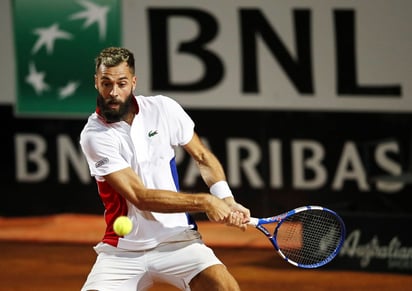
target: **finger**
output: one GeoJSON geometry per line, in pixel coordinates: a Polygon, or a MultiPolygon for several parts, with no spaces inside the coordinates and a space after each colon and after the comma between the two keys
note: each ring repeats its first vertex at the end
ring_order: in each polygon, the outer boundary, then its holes
{"type": "Polygon", "coordinates": [[[243,223],[244,225],[244,217],[242,213],[238,212],[234,212],[231,216],[231,223],[235,225],[236,226],[240,227],[243,223]]]}

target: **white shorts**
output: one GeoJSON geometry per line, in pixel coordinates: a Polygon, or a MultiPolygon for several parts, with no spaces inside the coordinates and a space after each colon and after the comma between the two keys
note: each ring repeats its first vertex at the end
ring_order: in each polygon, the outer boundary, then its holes
{"type": "Polygon", "coordinates": [[[153,249],[142,251],[133,251],[123,250],[104,243],[99,243],[95,248],[98,255],[95,263],[84,285],[81,290],[118,291],[136,291],[147,290],[156,282],[165,282],[173,285],[182,290],[190,290],[189,283],[193,277],[203,270],[210,266],[223,263],[215,256],[213,251],[203,243],[197,231],[191,230],[190,239],[187,231],[183,235],[183,241],[178,241],[165,243],[153,249]]]}

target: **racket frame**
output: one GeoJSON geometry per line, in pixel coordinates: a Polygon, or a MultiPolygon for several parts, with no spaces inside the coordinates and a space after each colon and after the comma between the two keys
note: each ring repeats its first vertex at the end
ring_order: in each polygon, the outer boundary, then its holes
{"type": "Polygon", "coordinates": [[[343,244],[346,234],[346,228],[343,219],[334,211],[325,207],[314,205],[307,206],[302,206],[278,215],[270,217],[262,218],[251,217],[248,224],[253,226],[262,232],[270,241],[277,252],[284,260],[293,265],[300,268],[305,268],[307,269],[320,267],[328,263],[333,259],[334,259],[339,252],[343,244]],[[285,256],[279,247],[276,239],[277,233],[279,228],[286,219],[300,212],[309,210],[317,210],[324,211],[328,212],[336,217],[338,222],[339,222],[341,234],[339,243],[331,254],[325,259],[317,263],[309,264],[300,264],[292,260],[285,256]],[[271,224],[276,222],[277,224],[272,234],[264,225],[271,224]]]}

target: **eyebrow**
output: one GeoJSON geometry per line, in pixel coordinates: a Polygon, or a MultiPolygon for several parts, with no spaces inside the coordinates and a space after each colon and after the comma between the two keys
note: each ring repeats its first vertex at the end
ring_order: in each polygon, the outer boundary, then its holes
{"type": "MultiPolygon", "coordinates": [[[[121,78],[114,80],[117,81],[124,80],[128,80],[128,77],[126,76],[122,76],[124,77],[119,77],[121,78]]],[[[102,76],[101,79],[106,80],[112,80],[112,79],[106,76],[102,76]]]]}

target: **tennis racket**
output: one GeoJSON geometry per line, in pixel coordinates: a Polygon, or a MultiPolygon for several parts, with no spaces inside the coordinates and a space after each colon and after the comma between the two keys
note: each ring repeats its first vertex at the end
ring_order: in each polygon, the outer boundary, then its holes
{"type": "Polygon", "coordinates": [[[346,233],[345,225],[342,219],[336,212],[321,206],[303,206],[276,216],[264,218],[257,218],[251,217],[248,224],[254,226],[263,233],[267,237],[281,257],[289,263],[300,268],[317,268],[326,264],[335,258],[343,244],[346,233]],[[268,230],[272,225],[273,232],[268,230]]]}

